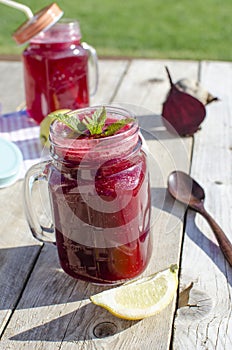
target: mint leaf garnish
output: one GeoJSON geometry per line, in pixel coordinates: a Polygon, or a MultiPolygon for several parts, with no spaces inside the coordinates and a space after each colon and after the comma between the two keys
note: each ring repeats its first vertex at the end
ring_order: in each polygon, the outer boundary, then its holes
{"type": "Polygon", "coordinates": [[[55,114],[54,111],[51,116],[67,126],[76,133],[82,134],[86,137],[93,136],[99,137],[103,137],[110,136],[114,134],[126,125],[133,122],[135,118],[128,118],[117,120],[110,124],[106,125],[107,115],[105,106],[95,110],[95,112],[91,115],[86,115],[80,120],[75,111],[62,114],[63,113],[59,113],[55,114]]]}
{"type": "Polygon", "coordinates": [[[89,131],[91,135],[97,135],[102,134],[106,119],[107,118],[106,111],[105,107],[103,107],[98,110],[95,111],[91,117],[87,116],[85,116],[82,122],[86,126],[89,131]]]}
{"type": "Polygon", "coordinates": [[[79,119],[76,115],[72,114],[66,114],[58,113],[56,114],[52,113],[52,116],[56,118],[59,121],[66,125],[71,129],[78,133],[82,134],[86,129],[86,127],[79,119]]]}
{"type": "Polygon", "coordinates": [[[134,121],[134,119],[132,118],[125,118],[127,119],[122,119],[115,122],[111,124],[109,124],[104,132],[104,136],[110,136],[114,134],[123,127],[128,124],[134,121]]]}

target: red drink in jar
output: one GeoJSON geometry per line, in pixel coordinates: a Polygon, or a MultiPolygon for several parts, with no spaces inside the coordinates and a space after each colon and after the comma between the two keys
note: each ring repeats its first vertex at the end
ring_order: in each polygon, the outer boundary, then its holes
{"type": "Polygon", "coordinates": [[[39,123],[40,123],[47,114],[58,109],[75,109],[89,106],[89,82],[88,59],[90,53],[93,57],[96,71],[95,86],[94,90],[96,90],[97,82],[97,58],[95,50],[87,44],[81,45],[81,35],[79,25],[77,21],[72,21],[64,20],[57,23],[48,30],[39,34],[30,40],[30,45],[23,51],[24,77],[26,104],[28,114],[39,123]]]}
{"type": "MultiPolygon", "coordinates": [[[[50,133],[52,162],[47,164],[45,173],[48,182],[50,198],[52,208],[57,247],[60,263],[64,271],[74,278],[101,284],[117,284],[137,276],[141,274],[147,266],[151,252],[150,214],[151,208],[149,177],[146,155],[142,149],[138,126],[136,121],[125,126],[112,136],[95,138],[82,135],[78,137],[65,125],[60,122],[56,121],[52,124],[50,133]]],[[[107,118],[106,123],[130,117],[129,111],[114,107],[107,107],[107,118]]],[[[78,116],[81,120],[83,115],[90,115],[96,109],[94,107],[77,111],[78,116]]],[[[32,231],[35,231],[31,222],[32,231]]],[[[34,174],[37,179],[38,174],[34,174]]]]}

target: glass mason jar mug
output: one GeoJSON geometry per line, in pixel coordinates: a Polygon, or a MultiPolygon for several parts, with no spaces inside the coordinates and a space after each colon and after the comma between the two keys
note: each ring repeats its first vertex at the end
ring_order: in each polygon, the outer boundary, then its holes
{"type": "Polygon", "coordinates": [[[98,66],[97,55],[95,49],[86,43],[81,43],[81,33],[78,21],[67,19],[62,19],[46,31],[40,33],[31,39],[28,46],[24,51],[22,56],[24,73],[24,80],[26,104],[27,111],[30,116],[39,123],[51,112],[60,109],[72,109],[83,108],[89,106],[89,96],[96,92],[98,83],[98,66]]]}
{"type": "MultiPolygon", "coordinates": [[[[151,206],[149,176],[146,154],[142,149],[142,142],[140,138],[138,125],[136,120],[122,128],[112,136],[96,138],[77,137],[67,126],[57,120],[51,125],[50,134],[51,149],[50,147],[51,160],[32,166],[26,175],[24,186],[26,216],[33,234],[38,240],[47,241],[49,234],[56,243],[61,266],[66,273],[75,278],[99,284],[117,284],[137,276],[143,272],[150,260],[152,241],[151,243],[150,220],[151,206]],[[50,199],[55,234],[49,232],[49,228],[44,228],[40,225],[33,208],[32,201],[32,194],[33,186],[38,181],[47,181],[50,199]]],[[[107,121],[113,121],[130,117],[130,113],[124,109],[106,106],[107,121]]],[[[77,114],[80,119],[84,116],[91,116],[97,107],[91,107],[71,112],[77,114]]]]}

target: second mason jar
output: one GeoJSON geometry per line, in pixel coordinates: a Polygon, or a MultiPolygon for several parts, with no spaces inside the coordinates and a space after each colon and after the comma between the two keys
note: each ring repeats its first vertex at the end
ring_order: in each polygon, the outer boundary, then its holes
{"type": "Polygon", "coordinates": [[[39,123],[52,111],[60,109],[76,109],[89,106],[90,95],[96,92],[98,81],[98,68],[96,51],[93,47],[85,43],[81,43],[81,33],[78,21],[74,20],[64,19],[58,22],[48,30],[40,33],[31,39],[29,44],[23,53],[24,78],[26,105],[27,111],[30,116],[39,123]],[[90,69],[92,69],[91,80],[89,79],[90,69]]]}

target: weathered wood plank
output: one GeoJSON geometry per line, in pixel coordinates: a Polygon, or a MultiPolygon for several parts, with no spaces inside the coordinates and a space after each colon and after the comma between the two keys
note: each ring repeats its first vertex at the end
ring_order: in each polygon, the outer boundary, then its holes
{"type": "Polygon", "coordinates": [[[0,61],[0,96],[1,112],[2,114],[11,112],[15,111],[18,106],[24,103],[25,97],[24,93],[23,76],[23,72],[21,62],[16,62],[0,61]]]}
{"type": "Polygon", "coordinates": [[[91,97],[91,105],[110,104],[114,96],[115,92],[120,84],[123,77],[128,68],[129,62],[128,60],[99,60],[99,80],[98,89],[96,95],[91,97]]]}
{"type": "MultiPolygon", "coordinates": [[[[231,313],[232,285],[232,269],[224,259],[214,235],[206,222],[200,215],[188,212],[182,259],[181,276],[182,286],[193,282],[188,303],[191,306],[182,307],[178,310],[175,325],[174,350],[192,349],[227,350],[232,349],[232,335],[231,331],[232,321],[231,313]]],[[[232,242],[231,219],[231,212],[232,202],[231,198],[232,188],[232,154],[231,150],[232,142],[231,134],[232,128],[232,119],[231,115],[232,105],[231,93],[232,89],[232,76],[231,63],[221,62],[203,62],[201,70],[201,77],[202,83],[207,89],[220,98],[220,102],[213,103],[207,107],[207,116],[200,132],[195,135],[194,147],[191,174],[204,188],[206,193],[205,206],[224,230],[228,237],[232,242]]]]}
{"type": "MultiPolygon", "coordinates": [[[[1,334],[16,305],[22,291],[32,268],[42,246],[33,239],[31,233],[25,220],[23,209],[22,196],[22,181],[19,182],[8,188],[0,190],[0,210],[1,214],[0,221],[0,334],[1,334]]],[[[20,62],[5,62],[0,62],[0,73],[1,77],[0,84],[0,88],[1,94],[0,101],[3,113],[14,111],[19,104],[23,101],[24,97],[22,74],[22,67],[20,62]]]]}
{"type": "Polygon", "coordinates": [[[114,103],[120,103],[124,102],[129,105],[143,107],[158,115],[161,113],[162,104],[164,101],[169,88],[169,83],[165,68],[166,65],[169,69],[174,82],[186,76],[190,78],[197,79],[198,75],[198,62],[184,61],[160,60],[149,60],[137,59],[132,61],[130,68],[123,82],[123,86],[117,93],[114,100],[114,103]]]}
{"type": "MultiPolygon", "coordinates": [[[[45,244],[18,305],[3,335],[2,344],[4,349],[19,349],[23,348],[34,349],[107,349],[111,348],[120,349],[130,348],[137,349],[147,348],[156,349],[168,349],[170,344],[172,320],[175,309],[175,301],[169,305],[167,309],[159,315],[139,322],[124,321],[116,318],[104,310],[91,304],[88,299],[90,295],[104,288],[76,281],[65,275],[59,268],[55,248],[45,244]]],[[[99,97],[99,103],[118,102],[131,107],[139,115],[139,119],[144,130],[143,132],[152,153],[152,184],[154,212],[154,251],[150,266],[146,273],[154,272],[167,267],[170,263],[179,262],[183,222],[183,208],[166,195],[166,184],[168,173],[177,167],[188,172],[191,152],[191,138],[181,140],[168,134],[162,125],[159,115],[162,103],[169,87],[163,65],[168,65],[173,75],[174,80],[187,75],[196,79],[198,72],[198,64],[193,62],[178,62],[147,60],[131,61],[128,71],[127,65],[119,66],[112,61],[112,68],[110,68],[111,63],[107,60],[107,77],[101,78],[105,83],[104,90],[99,97]],[[111,72],[115,72],[111,76],[116,85],[112,85],[112,81],[108,76],[111,72]],[[148,79],[162,79],[156,83],[148,79]],[[117,67],[121,70],[117,74],[117,67]]],[[[95,96],[93,104],[98,104],[98,97],[95,96]]],[[[102,64],[104,69],[104,60],[102,64]]]]}
{"type": "Polygon", "coordinates": [[[0,336],[18,300],[39,252],[41,248],[39,243],[34,240],[25,221],[22,202],[22,180],[20,182],[6,189],[0,189],[0,210],[1,214],[0,225],[0,336]]]}

